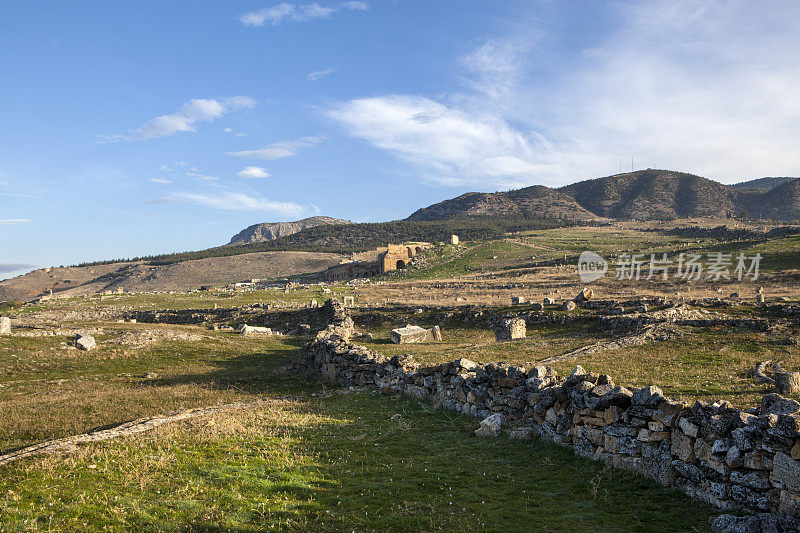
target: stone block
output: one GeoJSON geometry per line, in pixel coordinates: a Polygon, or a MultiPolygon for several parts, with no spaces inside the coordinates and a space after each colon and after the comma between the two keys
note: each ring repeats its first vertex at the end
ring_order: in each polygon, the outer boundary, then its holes
{"type": "Polygon", "coordinates": [[[82,335],[80,334],[76,336],[75,346],[80,350],[87,351],[96,348],[96,342],[93,336],[89,335],[82,335]]]}
{"type": "Polygon", "coordinates": [[[796,494],[800,494],[800,463],[783,452],[777,452],[774,457],[773,462],[773,469],[770,478],[774,486],[788,490],[796,494]]]}
{"type": "Polygon", "coordinates": [[[518,339],[525,338],[526,334],[526,324],[524,319],[520,318],[509,318],[502,321],[500,325],[495,331],[495,335],[496,341],[508,341],[518,339]]]}
{"type": "Polygon", "coordinates": [[[407,325],[404,327],[395,329],[391,331],[391,341],[396,344],[403,344],[424,342],[428,340],[429,332],[424,328],[413,325],[407,325]]]}
{"type": "Polygon", "coordinates": [[[677,429],[672,432],[671,452],[673,456],[678,457],[681,461],[688,462],[694,462],[695,458],[694,453],[694,446],[693,439],[687,436],[683,431],[677,429]]]}

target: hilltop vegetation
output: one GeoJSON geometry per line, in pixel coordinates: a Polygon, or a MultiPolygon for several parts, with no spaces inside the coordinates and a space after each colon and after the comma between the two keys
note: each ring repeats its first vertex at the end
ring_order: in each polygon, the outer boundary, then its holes
{"type": "Polygon", "coordinates": [[[204,250],[84,263],[77,266],[89,266],[130,261],[144,261],[152,265],[165,265],[190,260],[237,255],[256,252],[283,251],[295,251],[341,253],[351,253],[369,250],[391,243],[410,241],[441,242],[448,241],[452,234],[458,234],[462,240],[476,241],[502,237],[505,233],[572,226],[578,223],[574,221],[551,219],[523,215],[515,216],[460,217],[448,220],[426,221],[415,221],[405,220],[389,222],[315,226],[271,241],[237,245],[225,245],[204,250]]]}

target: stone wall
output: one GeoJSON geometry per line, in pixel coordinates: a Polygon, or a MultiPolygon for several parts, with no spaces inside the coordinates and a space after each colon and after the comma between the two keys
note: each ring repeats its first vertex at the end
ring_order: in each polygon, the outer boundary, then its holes
{"type": "Polygon", "coordinates": [[[610,376],[588,373],[578,366],[569,377],[558,376],[550,368],[539,366],[529,369],[502,363],[477,363],[464,359],[432,366],[422,366],[409,357],[386,357],[349,342],[348,332],[332,326],[301,350],[300,367],[341,386],[367,386],[436,403],[439,407],[482,418],[501,413],[505,426],[524,426],[548,440],[572,447],[577,454],[640,472],[662,484],[678,487],[690,496],[726,510],[734,509],[779,514],[793,528],[800,511],[800,403],[774,394],[765,395],[760,408],[739,410],[727,402],[687,404],[665,398],[659,389],[653,386],[632,390],[614,384],[610,376]]]}

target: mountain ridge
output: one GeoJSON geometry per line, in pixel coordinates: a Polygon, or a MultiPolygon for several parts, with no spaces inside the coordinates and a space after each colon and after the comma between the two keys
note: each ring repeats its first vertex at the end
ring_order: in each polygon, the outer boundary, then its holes
{"type": "Polygon", "coordinates": [[[579,220],[606,219],[637,220],[670,220],[680,218],[703,217],[727,218],[734,216],[746,216],[752,218],[769,218],[779,221],[800,220],[800,178],[762,178],[734,185],[728,185],[693,174],[668,170],[646,169],[581,181],[555,189],[540,185],[515,190],[492,193],[469,193],[422,208],[411,214],[406,220],[442,220],[463,216],[502,216],[524,214],[537,214],[545,218],[563,218],[579,220]]]}
{"type": "Polygon", "coordinates": [[[232,237],[228,244],[247,244],[257,242],[266,242],[290,235],[294,234],[305,229],[322,225],[349,224],[353,224],[350,221],[323,216],[315,216],[292,222],[260,223],[249,226],[232,237]]]}

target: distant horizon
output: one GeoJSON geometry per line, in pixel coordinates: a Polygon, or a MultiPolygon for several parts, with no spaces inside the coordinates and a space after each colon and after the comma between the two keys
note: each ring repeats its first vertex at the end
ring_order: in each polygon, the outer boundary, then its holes
{"type": "Polygon", "coordinates": [[[0,148],[0,278],[45,266],[200,249],[225,243],[242,228],[266,221],[292,221],[319,214],[363,223],[402,219],[421,207],[473,191],[494,192],[541,184],[555,188],[636,168],[676,168],[726,184],[800,173],[800,101],[795,94],[800,82],[800,36],[795,27],[800,4],[778,0],[768,8],[744,2],[673,3],[667,0],[591,3],[467,0],[385,2],[272,2],[245,0],[234,4],[209,1],[144,3],[131,0],[108,3],[33,0],[4,7],[7,31],[0,35],[0,90],[6,109],[0,148]]]}
{"type": "MultiPolygon", "coordinates": [[[[374,223],[389,222],[397,220],[404,220],[406,217],[396,219],[384,220],[358,221],[333,217],[323,214],[315,214],[293,220],[268,220],[251,223],[232,234],[226,242],[210,244],[204,248],[179,250],[112,257],[107,257],[88,259],[69,264],[53,265],[18,265],[17,273],[11,276],[0,277],[0,281],[23,275],[38,269],[50,267],[71,266],[98,261],[107,261],[125,258],[145,257],[162,254],[191,252],[228,245],[232,237],[251,227],[266,224],[293,223],[318,217],[337,219],[356,224],[361,223],[374,223]]],[[[651,170],[692,175],[702,178],[705,177],[677,170],[648,168],[622,172],[594,178],[584,178],[566,184],[570,185],[582,182],[651,170]]],[[[730,184],[726,184],[710,178],[704,178],[724,185],[735,186],[747,183],[769,179],[800,179],[800,177],[784,176],[766,176],[730,184]]],[[[494,191],[470,191],[460,194],[479,193],[489,193],[508,192],[517,189],[506,189],[494,191]]],[[[540,185],[539,183],[522,187],[523,188],[540,185]]],[[[419,206],[418,210],[433,204],[419,206]]],[[[4,273],[0,271],[0,276],[4,273]]]]}

